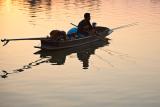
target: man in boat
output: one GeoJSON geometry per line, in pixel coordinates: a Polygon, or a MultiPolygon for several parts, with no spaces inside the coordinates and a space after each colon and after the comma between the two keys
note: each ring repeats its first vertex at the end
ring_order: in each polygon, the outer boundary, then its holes
{"type": "Polygon", "coordinates": [[[87,36],[89,35],[89,33],[94,31],[94,29],[91,24],[90,22],[91,16],[90,18],[90,13],[85,13],[84,15],[84,19],[83,20],[79,22],[78,27],[78,32],[77,30],[78,35],[82,35],[87,36]]]}
{"type": "Polygon", "coordinates": [[[70,31],[67,32],[67,36],[71,41],[73,39],[82,37],[87,36],[91,33],[92,34],[96,33],[95,32],[95,29],[96,23],[93,23],[93,27],[90,23],[90,18],[91,20],[90,15],[90,13],[85,13],[84,15],[84,19],[83,20],[79,22],[78,26],[75,25],[71,23],[72,25],[77,26],[68,30],[70,31]]]}

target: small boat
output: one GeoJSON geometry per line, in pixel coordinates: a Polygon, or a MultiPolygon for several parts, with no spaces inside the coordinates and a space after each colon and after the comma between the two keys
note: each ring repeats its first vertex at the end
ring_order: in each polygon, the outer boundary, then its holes
{"type": "Polygon", "coordinates": [[[114,31],[118,29],[119,29],[132,26],[137,25],[137,23],[132,23],[130,24],[124,25],[114,28],[110,29],[106,27],[98,26],[95,27],[96,33],[86,36],[72,40],[62,40],[56,41],[51,38],[52,37],[47,37],[31,38],[26,38],[10,39],[4,39],[0,40],[5,43],[4,44],[3,46],[5,46],[9,41],[26,40],[40,40],[41,42],[41,46],[35,46],[35,48],[38,48],[42,50],[58,50],[71,48],[78,47],[83,45],[90,44],[94,42],[103,41],[105,41],[105,37],[112,33],[114,31]]]}
{"type": "Polygon", "coordinates": [[[105,27],[96,27],[96,34],[91,35],[80,38],[79,38],[72,40],[65,40],[55,41],[51,39],[42,39],[41,42],[41,46],[35,46],[35,48],[38,48],[44,50],[58,50],[65,49],[69,48],[78,47],[82,45],[91,44],[89,43],[100,41],[105,41],[105,37],[109,35],[111,32],[109,28],[105,27]]]}

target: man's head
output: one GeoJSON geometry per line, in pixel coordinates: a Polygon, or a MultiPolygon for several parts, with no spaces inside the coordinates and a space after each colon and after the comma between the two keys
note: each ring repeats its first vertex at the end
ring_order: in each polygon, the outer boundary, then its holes
{"type": "Polygon", "coordinates": [[[84,17],[86,20],[90,20],[90,13],[86,13],[85,12],[84,17]]]}

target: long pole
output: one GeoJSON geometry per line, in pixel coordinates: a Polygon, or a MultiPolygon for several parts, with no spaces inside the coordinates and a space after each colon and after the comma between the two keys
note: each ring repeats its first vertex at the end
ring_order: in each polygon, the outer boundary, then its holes
{"type": "Polygon", "coordinates": [[[7,45],[9,41],[13,41],[24,40],[45,40],[49,38],[47,37],[41,37],[37,38],[22,38],[10,39],[1,39],[1,42],[4,42],[3,46],[7,45]]]}
{"type": "Polygon", "coordinates": [[[130,24],[124,25],[114,28],[110,29],[113,31],[115,30],[124,28],[134,26],[138,24],[138,22],[134,22],[136,23],[132,23],[130,24]]]}
{"type": "Polygon", "coordinates": [[[11,41],[24,40],[40,40],[47,39],[47,37],[41,37],[37,38],[23,38],[11,39],[3,39],[1,40],[2,42],[7,41],[11,41]]]}

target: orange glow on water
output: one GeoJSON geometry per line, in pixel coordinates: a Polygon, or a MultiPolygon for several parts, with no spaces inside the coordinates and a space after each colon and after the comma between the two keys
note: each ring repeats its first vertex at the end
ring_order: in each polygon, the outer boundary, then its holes
{"type": "MultiPolygon", "coordinates": [[[[92,22],[97,22],[98,25],[112,28],[131,23],[138,22],[138,25],[114,31],[113,33],[109,35],[110,40],[108,45],[94,50],[91,55],[88,50],[84,57],[88,56],[88,69],[83,69],[83,61],[78,58],[78,53],[73,53],[69,54],[66,52],[48,55],[45,59],[42,54],[33,54],[39,50],[32,47],[39,45],[40,41],[22,41],[10,42],[7,46],[3,47],[1,42],[0,46],[0,104],[5,107],[20,107],[22,104],[28,107],[39,106],[44,106],[49,107],[53,106],[62,107],[74,107],[76,106],[93,107],[110,105],[116,107],[127,107],[131,105],[137,105],[143,107],[150,105],[154,106],[159,105],[159,91],[160,87],[156,84],[159,84],[160,54],[160,10],[160,4],[159,0],[81,0],[0,0],[0,38],[44,37],[49,34],[50,31],[54,29],[64,30],[66,31],[72,27],[71,23],[77,24],[82,19],[85,12],[90,12],[92,17],[92,22]],[[56,61],[60,63],[59,65],[54,64],[56,61]],[[4,74],[9,77],[4,78],[4,74]]],[[[81,50],[82,54],[85,50],[81,50]]]]}

